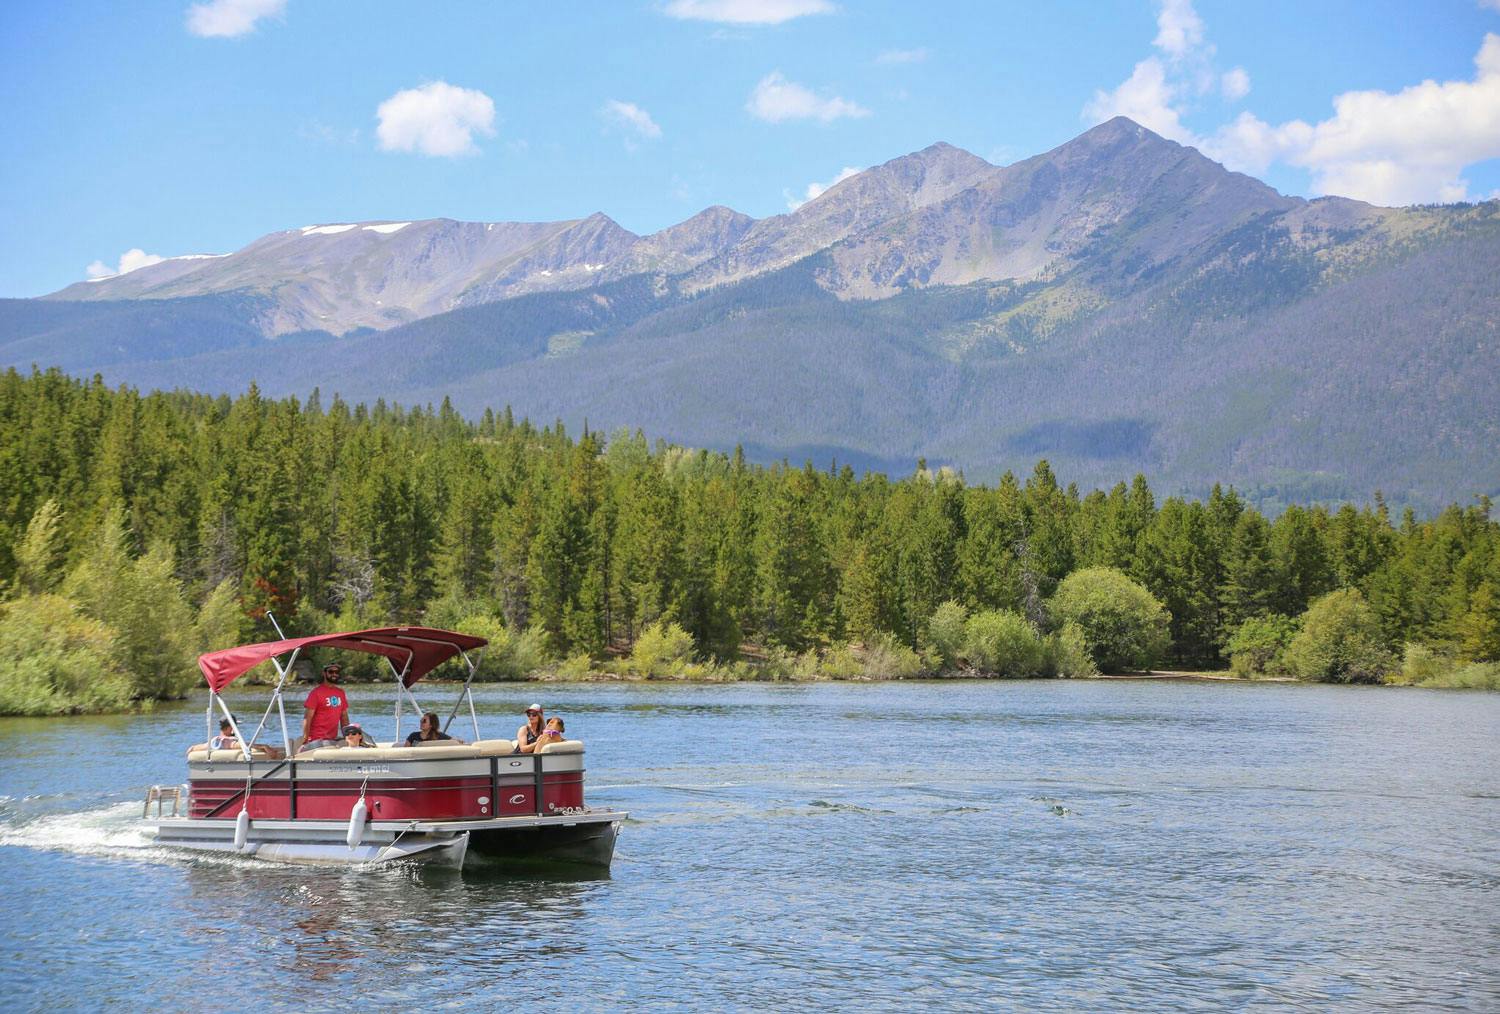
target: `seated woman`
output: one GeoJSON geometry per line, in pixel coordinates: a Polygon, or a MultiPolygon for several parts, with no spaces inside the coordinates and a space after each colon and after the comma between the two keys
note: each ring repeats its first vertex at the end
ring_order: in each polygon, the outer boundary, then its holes
{"type": "MultiPolygon", "coordinates": [[[[240,742],[233,732],[233,727],[228,717],[220,720],[219,733],[207,743],[194,745],[188,748],[188,753],[201,750],[240,750],[240,742]]],[[[280,748],[264,744],[257,743],[252,745],[251,752],[253,758],[268,759],[279,759],[285,756],[285,752],[280,748]]]]}
{"type": "Polygon", "coordinates": [[[343,728],[343,741],[342,746],[353,748],[374,748],[378,746],[376,742],[364,734],[360,726],[351,724],[343,728]]]}
{"type": "Polygon", "coordinates": [[[526,722],[518,729],[515,739],[517,745],[516,752],[521,753],[530,753],[534,752],[538,739],[544,728],[543,719],[543,713],[540,704],[532,704],[525,710],[526,722]]]}
{"type": "Polygon", "coordinates": [[[545,729],[540,733],[534,747],[533,752],[540,752],[543,747],[556,743],[565,741],[563,734],[565,726],[563,720],[559,717],[554,716],[547,720],[545,729]]]}
{"type": "Polygon", "coordinates": [[[421,718],[418,730],[410,734],[405,741],[405,745],[409,747],[426,742],[447,741],[457,745],[464,745],[466,741],[443,732],[437,714],[433,712],[426,712],[421,718]]]}

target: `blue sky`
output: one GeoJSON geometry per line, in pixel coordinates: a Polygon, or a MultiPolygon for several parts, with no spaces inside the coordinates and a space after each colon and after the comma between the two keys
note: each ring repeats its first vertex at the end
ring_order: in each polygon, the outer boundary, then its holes
{"type": "Polygon", "coordinates": [[[635,0],[566,4],[447,1],[433,5],[362,0],[213,0],[207,3],[9,2],[0,11],[0,184],[5,194],[0,296],[35,296],[95,274],[158,256],[231,252],[270,231],[315,223],[376,219],[557,220],[602,210],[633,231],[651,232],[717,203],[760,217],[782,212],[840,176],[943,140],[1002,164],[1050,149],[1117,111],[1297,195],[1335,192],[1391,204],[1500,196],[1500,0],[1230,2],[1205,0],[923,3],[828,0],[635,0]]]}

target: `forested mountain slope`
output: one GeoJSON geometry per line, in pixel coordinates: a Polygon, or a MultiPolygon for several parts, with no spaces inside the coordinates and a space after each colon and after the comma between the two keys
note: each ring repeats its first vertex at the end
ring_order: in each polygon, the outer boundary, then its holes
{"type": "Polygon", "coordinates": [[[760,221],[717,207],[650,237],[635,237],[604,216],[550,224],[424,222],[312,227],[275,234],[230,257],[163,264],[40,299],[0,302],[0,365],[55,365],[139,385],[304,394],[315,385],[353,399],[452,403],[470,415],[508,404],[534,418],[633,426],[687,444],[906,467],[918,457],[958,465],[980,480],[1045,456],[1085,484],[1140,470],[1167,489],[1201,492],[1213,481],[1232,481],[1264,502],[1372,495],[1426,507],[1500,489],[1500,203],[1387,210],[1343,199],[1292,199],[1120,118],[1042,155],[1002,168],[941,144],[853,176],[792,213],[760,221]]]}

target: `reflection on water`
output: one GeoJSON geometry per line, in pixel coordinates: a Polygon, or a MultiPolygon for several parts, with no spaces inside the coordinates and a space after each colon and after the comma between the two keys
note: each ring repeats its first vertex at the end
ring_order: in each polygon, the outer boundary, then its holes
{"type": "MultiPolygon", "coordinates": [[[[538,696],[589,744],[589,801],[630,810],[610,875],[553,870],[519,877],[501,867],[328,869],[286,866],[157,849],[138,824],[145,787],[182,779],[181,748],[202,738],[202,703],[109,719],[0,720],[0,861],[4,862],[7,919],[0,931],[0,982],[29,1006],[326,1008],[351,1005],[510,1005],[547,995],[587,1009],[645,1003],[678,1006],[1170,1007],[1331,1004],[1496,1007],[1500,981],[1491,958],[1500,912],[1500,695],[1288,686],[1027,683],[770,686],[605,685],[484,687],[477,702],[486,735],[510,736],[526,703],[538,696]]],[[[392,733],[388,690],[353,687],[353,710],[380,738],[392,733]]]]}

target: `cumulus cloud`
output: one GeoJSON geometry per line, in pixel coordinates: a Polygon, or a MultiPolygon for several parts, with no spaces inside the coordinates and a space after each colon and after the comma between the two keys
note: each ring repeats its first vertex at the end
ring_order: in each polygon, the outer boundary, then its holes
{"type": "Polygon", "coordinates": [[[647,111],[632,103],[611,99],[605,103],[600,112],[605,119],[640,139],[659,139],[663,132],[647,111]]]}
{"type": "Polygon", "coordinates": [[[1273,126],[1246,112],[1204,141],[1204,150],[1234,168],[1260,172],[1277,160],[1311,170],[1316,190],[1388,205],[1466,200],[1469,185],[1461,176],[1467,166],[1500,156],[1500,35],[1487,33],[1476,57],[1472,80],[1439,82],[1427,80],[1394,93],[1376,90],[1346,92],[1333,99],[1334,116],[1312,125],[1298,119],[1273,126]]]}
{"type": "Polygon", "coordinates": [[[287,0],[211,0],[207,2],[192,4],[187,11],[186,24],[189,32],[200,37],[236,37],[253,31],[259,21],[263,19],[283,15],[287,0]]]}
{"type": "Polygon", "coordinates": [[[876,58],[876,63],[887,65],[907,64],[924,62],[930,54],[926,47],[911,49],[898,49],[883,51],[876,58]]]}
{"type": "Polygon", "coordinates": [[[439,81],[399,91],[380,104],[377,110],[377,137],[380,148],[389,151],[414,151],[428,156],[453,157],[478,153],[473,134],[494,135],[495,106],[490,97],[480,91],[458,87],[439,81]]]}
{"type": "MultiPolygon", "coordinates": [[[[1182,123],[1182,106],[1185,98],[1210,91],[1215,80],[1211,67],[1215,48],[1205,40],[1205,26],[1193,7],[1192,0],[1160,0],[1157,18],[1158,32],[1152,44],[1159,52],[1137,63],[1129,77],[1112,91],[1098,90],[1084,109],[1085,116],[1098,123],[1116,116],[1126,116],[1167,138],[1186,144],[1194,143],[1194,136],[1182,123]]],[[[1238,76],[1234,70],[1223,76],[1221,84],[1227,95],[1230,89],[1242,85],[1248,90],[1249,76],[1237,68],[1238,76]]]]}
{"type": "Polygon", "coordinates": [[[132,248],[120,256],[117,266],[112,268],[100,260],[94,260],[86,269],[89,279],[101,279],[125,274],[135,270],[163,262],[167,258],[154,254],[149,254],[138,248],[132,248]]]}
{"type": "Polygon", "coordinates": [[[1136,64],[1130,77],[1111,91],[1097,91],[1085,108],[1085,115],[1094,122],[1102,122],[1117,116],[1126,116],[1166,138],[1186,144],[1195,143],[1196,139],[1181,121],[1181,115],[1175,106],[1181,87],[1168,80],[1166,68],[1160,59],[1150,57],[1136,64]]]}
{"type": "Polygon", "coordinates": [[[794,210],[815,199],[839,183],[862,172],[859,168],[846,166],[831,180],[826,183],[813,182],[808,184],[800,197],[793,195],[789,190],[785,193],[788,210],[794,210]]]}
{"type": "Polygon", "coordinates": [[[1185,57],[1203,45],[1205,29],[1204,24],[1193,7],[1192,0],[1163,0],[1158,13],[1158,33],[1153,42],[1154,46],[1172,57],[1185,57]]]}
{"type": "Polygon", "coordinates": [[[826,123],[844,117],[858,118],[870,115],[870,111],[852,101],[839,97],[822,98],[804,86],[787,80],[780,71],[774,71],[758,83],[747,100],[746,109],[754,117],[772,123],[798,119],[813,119],[826,123]]]}
{"type": "Polygon", "coordinates": [[[803,16],[832,13],[836,8],[829,0],[670,0],[663,9],[665,13],[677,19],[698,20],[732,24],[761,25],[774,25],[803,16]]]}
{"type": "MultiPolygon", "coordinates": [[[[1299,119],[1273,125],[1248,112],[1201,137],[1182,121],[1194,98],[1213,89],[1214,78],[1205,74],[1214,52],[1190,0],[1164,0],[1158,10],[1158,33],[1153,44],[1159,51],[1136,64],[1129,78],[1111,91],[1097,91],[1083,112],[1094,123],[1124,114],[1168,139],[1195,146],[1232,169],[1260,175],[1277,162],[1309,170],[1315,193],[1346,196],[1384,205],[1467,200],[1468,184],[1461,175],[1467,166],[1500,156],[1500,35],[1487,34],[1476,57],[1472,80],[1439,82],[1428,80],[1393,93],[1376,90],[1346,92],[1333,98],[1334,115],[1313,125],[1299,119]]],[[[1217,77],[1217,89],[1228,101],[1243,98],[1250,90],[1249,74],[1238,66],[1217,77]]]]}
{"type": "Polygon", "coordinates": [[[1235,102],[1248,94],[1251,89],[1249,74],[1242,67],[1235,67],[1221,76],[1221,91],[1225,98],[1235,102]]]}

